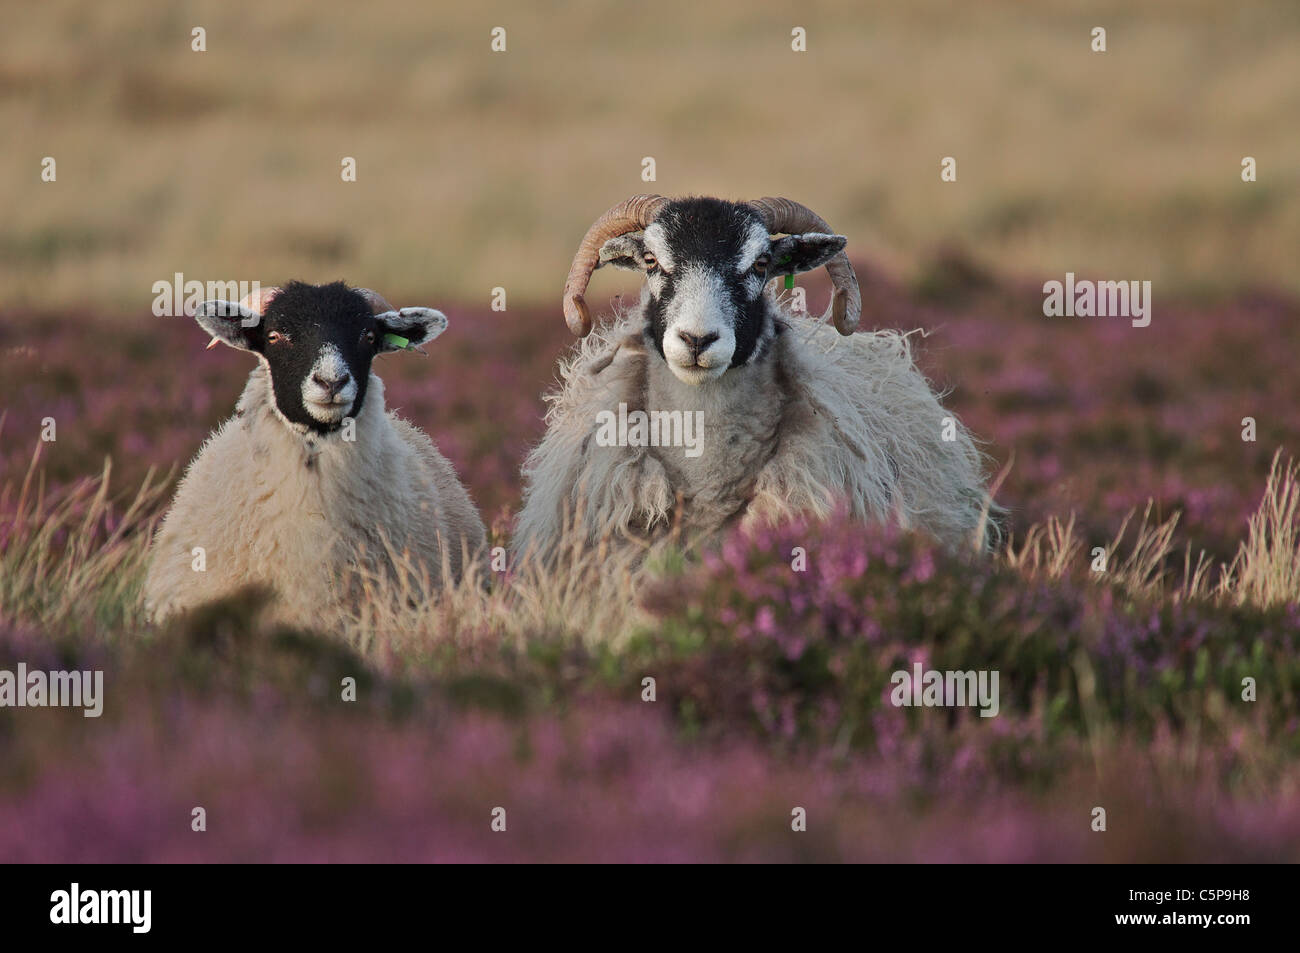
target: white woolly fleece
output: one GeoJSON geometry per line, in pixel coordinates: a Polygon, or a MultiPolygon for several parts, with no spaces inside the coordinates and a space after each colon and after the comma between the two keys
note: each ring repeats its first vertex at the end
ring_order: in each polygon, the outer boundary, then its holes
{"type": "Polygon", "coordinates": [[[593,543],[603,538],[639,550],[677,530],[688,543],[702,540],[735,523],[751,526],[803,517],[825,519],[843,504],[856,519],[894,523],[926,531],[952,547],[970,547],[980,525],[985,496],[984,459],[967,430],[953,417],[954,441],[941,439],[948,413],[915,365],[907,336],[891,330],[843,336],[811,317],[790,312],[773,302],[785,330],[774,339],[770,356],[754,365],[731,369],[719,380],[697,387],[682,384],[643,338],[640,308],[591,333],[560,366],[561,387],[548,397],[547,433],[525,462],[525,497],[512,546],[516,553],[550,560],[556,556],[566,515],[593,543]],[[593,439],[600,410],[617,411],[621,402],[631,410],[704,410],[703,454],[692,460],[681,447],[601,446],[593,439]]]}
{"type": "Polygon", "coordinates": [[[472,557],[482,549],[486,534],[479,514],[452,467],[423,432],[385,409],[383,381],[372,373],[351,442],[338,432],[323,436],[292,431],[275,412],[268,371],[260,365],[251,375],[234,414],[207,441],[189,467],[155,540],[145,590],[146,611],[156,621],[255,583],[275,592],[274,615],[289,623],[316,626],[333,624],[353,606],[356,567],[392,573],[383,538],[399,553],[405,549],[426,566],[434,585],[441,584],[444,551],[453,577],[460,577],[464,550],[472,557]],[[195,571],[193,550],[203,548],[207,570],[195,571]]]}

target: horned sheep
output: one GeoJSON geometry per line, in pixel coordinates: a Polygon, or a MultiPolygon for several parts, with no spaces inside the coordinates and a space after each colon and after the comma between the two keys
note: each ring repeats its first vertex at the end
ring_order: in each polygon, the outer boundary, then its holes
{"type": "Polygon", "coordinates": [[[232,416],[211,436],[190,465],[154,542],[144,595],[148,615],[157,621],[253,584],[271,591],[274,617],[299,625],[332,625],[354,610],[361,570],[393,576],[401,565],[413,567],[435,587],[459,577],[486,537],[483,522],[452,467],[425,433],[386,409],[383,382],[371,369],[373,358],[385,352],[418,347],[446,330],[444,314],[429,308],[394,309],[375,292],[337,283],[314,286],[296,282],[252,295],[241,302],[209,301],[199,307],[194,318],[213,340],[255,354],[258,360],[232,416]]]}
{"type": "Polygon", "coordinates": [[[785,198],[736,203],[709,198],[671,199],[643,194],[615,206],[592,225],[578,249],[565,287],[564,310],[569,329],[585,339],[560,366],[560,387],[548,397],[547,431],[525,464],[525,497],[512,546],[517,555],[553,562],[575,532],[583,544],[611,543],[637,560],[651,547],[669,538],[692,544],[734,525],[747,527],[799,518],[825,519],[840,511],[862,521],[890,522],[925,531],[952,547],[986,548],[994,532],[980,449],[960,422],[943,405],[913,361],[909,335],[889,330],[855,334],[862,306],[856,275],[843,251],[846,241],[810,210],[785,198]],[[640,302],[594,333],[584,296],[592,271],[607,264],[644,273],[640,302]],[[778,294],[773,279],[823,266],[833,279],[832,300],[822,321],[794,311],[778,294]]]}

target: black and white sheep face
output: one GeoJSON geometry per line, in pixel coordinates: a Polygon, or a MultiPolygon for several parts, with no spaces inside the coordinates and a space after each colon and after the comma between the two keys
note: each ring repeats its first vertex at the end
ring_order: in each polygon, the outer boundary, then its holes
{"type": "Polygon", "coordinates": [[[817,268],[843,249],[847,241],[843,236],[809,233],[772,238],[757,213],[743,205],[710,198],[677,200],[666,205],[645,230],[608,239],[600,251],[600,264],[642,270],[647,277],[643,298],[647,334],[675,376],[686,384],[699,385],[721,378],[727,371],[762,359],[777,328],[763,291],[768,280],[817,268]]]}
{"type": "Polygon", "coordinates": [[[293,282],[276,292],[261,315],[241,304],[221,301],[204,302],[194,316],[204,329],[230,346],[256,353],[268,369],[276,410],[285,422],[301,432],[331,433],[360,412],[365,398],[373,358],[379,353],[418,346],[444,331],[448,322],[441,312],[425,308],[408,308],[375,314],[364,296],[341,282],[318,286],[293,282]]]}

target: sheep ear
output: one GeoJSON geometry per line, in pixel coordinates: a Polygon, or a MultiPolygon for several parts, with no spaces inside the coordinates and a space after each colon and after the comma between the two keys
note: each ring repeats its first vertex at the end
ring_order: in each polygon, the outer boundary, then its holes
{"type": "Polygon", "coordinates": [[[412,307],[382,313],[376,316],[380,332],[379,352],[414,349],[440,335],[448,326],[448,320],[442,312],[431,308],[412,307]]]}
{"type": "Polygon", "coordinates": [[[231,347],[242,350],[255,350],[259,339],[258,330],[261,320],[261,314],[239,303],[222,300],[208,300],[197,306],[194,315],[196,322],[216,341],[220,341],[231,347]]]}
{"type": "Polygon", "coordinates": [[[773,241],[770,248],[770,264],[765,276],[771,278],[810,271],[824,264],[844,249],[848,239],[843,236],[819,233],[804,233],[804,234],[784,236],[773,241]]]}
{"type": "Polygon", "coordinates": [[[645,251],[643,232],[638,231],[609,238],[600,249],[597,268],[607,265],[628,269],[642,270],[645,251]]]}

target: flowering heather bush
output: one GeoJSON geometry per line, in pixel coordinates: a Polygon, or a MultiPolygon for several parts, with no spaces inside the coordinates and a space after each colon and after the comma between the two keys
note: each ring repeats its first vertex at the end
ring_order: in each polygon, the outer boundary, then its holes
{"type": "MultiPolygon", "coordinates": [[[[662,708],[631,700],[590,696],[562,712],[517,710],[463,690],[454,679],[393,680],[327,639],[261,628],[248,608],[232,604],[206,612],[132,650],[110,656],[91,641],[54,645],[47,637],[15,630],[0,632],[0,662],[108,668],[109,700],[101,719],[85,720],[77,712],[0,710],[0,857],[7,862],[40,861],[618,861],[1143,860],[1212,856],[1225,860],[1288,860],[1300,855],[1300,800],[1261,795],[1298,789],[1294,765],[1264,788],[1223,797],[1216,781],[1224,754],[1204,750],[1191,766],[1174,733],[1163,731],[1146,749],[1110,745],[1100,773],[1087,758],[1063,765],[1055,784],[1039,792],[1004,771],[1010,753],[1033,748],[1035,734],[1006,721],[939,729],[953,738],[952,756],[931,764],[915,730],[903,730],[876,754],[848,753],[810,747],[779,754],[741,734],[685,743],[662,708]],[[1105,803],[1124,836],[1100,837],[1088,832],[1089,810],[1105,803]],[[358,702],[341,705],[336,688],[343,673],[360,677],[358,702]],[[794,807],[807,810],[807,834],[789,830],[794,807]],[[490,811],[506,808],[507,832],[490,830],[490,811]],[[206,832],[189,828],[194,806],[207,810],[206,832]]],[[[1250,741],[1237,738],[1235,750],[1249,756],[1250,741]]]]}
{"type": "Polygon", "coordinates": [[[673,701],[686,718],[732,725],[747,720],[763,733],[793,741],[886,750],[907,733],[941,725],[940,736],[961,719],[980,721],[974,711],[894,708],[889,700],[890,674],[921,663],[926,670],[999,670],[1002,705],[990,733],[1025,731],[1026,748],[1062,737],[1082,738],[1101,721],[1148,738],[1160,725],[1197,723],[1205,741],[1220,741],[1244,722],[1292,755],[1300,752],[1293,726],[1300,687],[1300,607],[1294,603],[1268,610],[1195,601],[1143,602],[1110,585],[1077,579],[1035,580],[996,562],[954,555],[919,537],[835,521],[825,526],[769,528],[752,538],[737,535],[703,556],[700,567],[650,585],[644,603],[658,617],[639,644],[673,687],[673,701]],[[1260,701],[1242,702],[1242,678],[1255,678],[1260,701]],[[806,571],[791,569],[797,547],[808,554],[806,571]]]}
{"type": "Polygon", "coordinates": [[[1015,457],[1002,494],[1012,508],[1012,528],[1020,530],[1051,515],[1078,513],[1085,536],[1100,543],[1113,536],[1121,515],[1154,499],[1162,516],[1184,512],[1184,526],[1196,528],[1195,545],[1221,558],[1232,555],[1246,518],[1253,512],[1275,449],[1300,447],[1300,380],[1291,368],[1291,356],[1300,350],[1300,309],[1295,301],[1259,294],[1211,306],[1162,301],[1160,318],[1136,334],[1125,322],[1043,317],[1040,287],[976,289],[938,307],[921,307],[885,288],[877,313],[881,325],[936,328],[921,353],[935,380],[952,388],[952,402],[970,428],[985,439],[1000,462],[1015,457]],[[1257,421],[1257,441],[1242,442],[1242,417],[1257,421]]]}

